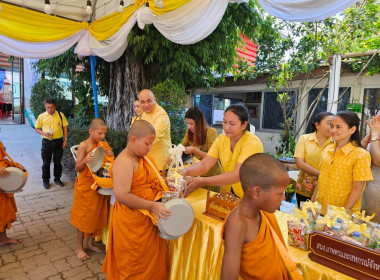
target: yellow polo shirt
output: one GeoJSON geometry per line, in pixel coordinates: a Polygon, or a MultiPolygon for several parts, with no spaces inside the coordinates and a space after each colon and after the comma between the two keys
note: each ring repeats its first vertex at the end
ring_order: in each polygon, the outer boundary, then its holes
{"type": "MultiPolygon", "coordinates": [[[[58,139],[63,137],[63,132],[62,128],[61,119],[59,116],[57,111],[52,115],[48,114],[50,113],[45,112],[39,115],[37,121],[35,125],[36,128],[40,128],[44,132],[49,132],[49,128],[53,130],[53,139],[58,139]]],[[[63,126],[64,127],[68,126],[68,123],[66,118],[62,112],[60,112],[62,118],[63,126]]],[[[43,138],[48,139],[47,137],[43,136],[42,135],[43,138]]]]}
{"type": "MultiPolygon", "coordinates": [[[[321,168],[321,173],[318,180],[318,192],[316,200],[323,205],[323,210],[326,210],[327,205],[334,205],[340,207],[344,207],[349,196],[352,190],[354,181],[369,181],[373,180],[371,169],[371,158],[369,153],[362,148],[355,146],[350,142],[333,154],[337,144],[330,145],[323,153],[321,168]]],[[[355,204],[351,211],[352,212],[359,211],[361,208],[361,195],[359,199],[355,204]]]]}
{"type": "Polygon", "coordinates": [[[156,137],[152,145],[149,155],[153,157],[156,163],[158,170],[162,170],[165,161],[168,155],[168,151],[171,146],[170,125],[170,120],[166,112],[160,105],[156,104],[152,112],[148,113],[144,112],[142,115],[141,119],[147,121],[152,124],[155,129],[156,137]]]}
{"type": "Polygon", "coordinates": [[[320,170],[321,166],[322,152],[329,146],[334,143],[331,137],[326,141],[322,148],[320,145],[315,131],[314,133],[302,135],[299,139],[296,145],[294,156],[296,158],[303,158],[306,163],[319,170],[320,170]]]}
{"type": "MultiPolygon", "coordinates": [[[[224,172],[230,172],[234,170],[237,163],[242,163],[250,156],[257,153],[263,153],[264,149],[262,144],[259,138],[255,135],[247,131],[246,131],[236,144],[232,153],[230,147],[231,145],[230,138],[223,134],[222,134],[215,140],[208,153],[208,155],[216,159],[219,159],[221,163],[224,172]]],[[[244,195],[240,181],[232,185],[234,193],[240,197],[244,195]]],[[[221,191],[230,191],[231,185],[223,186],[221,191]]]]}

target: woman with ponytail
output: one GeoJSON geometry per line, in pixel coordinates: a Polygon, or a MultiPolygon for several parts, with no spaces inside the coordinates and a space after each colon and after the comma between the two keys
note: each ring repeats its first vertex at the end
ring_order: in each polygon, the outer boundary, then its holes
{"type": "Polygon", "coordinates": [[[320,174],[320,165],[323,151],[333,143],[331,136],[331,123],[333,116],[333,114],[329,112],[321,112],[316,115],[312,124],[313,129],[313,133],[302,135],[299,139],[296,146],[294,156],[297,168],[301,170],[296,185],[296,195],[298,207],[300,207],[300,202],[311,198],[312,195],[317,184],[318,178],[320,174]]]}
{"type": "Polygon", "coordinates": [[[342,207],[353,212],[361,210],[361,198],[366,182],[373,180],[371,169],[371,158],[369,153],[361,147],[361,140],[359,134],[359,126],[360,120],[356,113],[349,111],[339,111],[333,119],[331,125],[331,131],[333,140],[335,140],[335,144],[330,146],[324,153],[322,158],[321,171],[318,181],[318,185],[315,190],[312,199],[322,204],[322,214],[325,214],[327,210],[327,205],[332,205],[342,207]]]}

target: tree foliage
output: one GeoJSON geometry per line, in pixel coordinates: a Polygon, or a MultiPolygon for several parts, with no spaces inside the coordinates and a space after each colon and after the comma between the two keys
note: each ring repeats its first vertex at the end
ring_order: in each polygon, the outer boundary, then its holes
{"type": "Polygon", "coordinates": [[[35,84],[32,89],[30,100],[30,105],[36,117],[40,114],[46,111],[44,105],[45,99],[50,98],[54,98],[57,102],[57,110],[63,112],[67,116],[70,110],[71,102],[66,99],[62,88],[59,84],[57,80],[53,79],[42,79],[35,84]]]}
{"type": "MultiPolygon", "coordinates": [[[[38,71],[44,75],[49,75],[49,77],[57,79],[64,75],[70,80],[71,84],[70,90],[74,95],[78,99],[79,103],[74,110],[74,114],[80,112],[80,114],[84,115],[88,118],[93,118],[94,114],[94,105],[92,87],[91,70],[89,57],[80,57],[74,53],[74,47],[73,47],[61,55],[53,58],[39,60],[34,66],[38,71]],[[83,71],[77,71],[79,65],[83,65],[83,71]]],[[[109,86],[109,77],[110,79],[109,63],[100,58],[97,58],[96,72],[97,76],[98,94],[105,96],[108,96],[109,86]]]]}
{"type": "MultiPolygon", "coordinates": [[[[276,39],[276,45],[286,46],[286,52],[282,49],[268,56],[272,61],[270,67],[262,67],[258,62],[256,75],[269,74],[269,81],[268,86],[279,92],[277,100],[280,104],[282,109],[284,122],[283,126],[284,130],[281,134],[280,147],[285,148],[284,153],[293,152],[285,147],[291,147],[292,136],[296,114],[302,101],[308,96],[308,92],[324,78],[328,78],[324,88],[328,86],[329,71],[317,76],[313,76],[313,70],[328,65],[329,58],[334,54],[342,54],[380,49],[380,6],[378,0],[367,0],[359,3],[346,10],[338,16],[321,21],[315,22],[298,23],[280,20],[276,20],[276,25],[284,36],[276,39]],[[306,85],[310,80],[314,85],[306,91],[306,85]]],[[[355,63],[344,64],[341,66],[356,72],[362,71],[365,67],[366,72],[371,74],[380,72],[380,55],[355,58],[355,63]]],[[[302,129],[303,125],[308,123],[323,93],[322,89],[319,95],[308,110],[306,118],[294,133],[295,138],[302,129]]]]}
{"type": "Polygon", "coordinates": [[[177,144],[181,143],[182,139],[185,134],[187,128],[184,116],[186,108],[187,100],[187,95],[184,87],[179,85],[172,80],[168,80],[165,81],[154,86],[152,90],[158,102],[168,114],[170,119],[171,127],[171,138],[173,144],[177,144]]]}

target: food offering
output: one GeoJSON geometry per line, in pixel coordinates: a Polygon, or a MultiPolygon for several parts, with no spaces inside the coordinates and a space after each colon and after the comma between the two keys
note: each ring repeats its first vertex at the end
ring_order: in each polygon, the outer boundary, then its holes
{"type": "Polygon", "coordinates": [[[97,147],[92,151],[94,158],[92,162],[88,164],[88,166],[92,172],[91,174],[94,179],[94,183],[91,185],[91,189],[97,190],[99,194],[104,195],[113,195],[113,183],[110,175],[110,171],[112,167],[112,164],[114,159],[109,157],[105,155],[104,147],[97,147]]]}
{"type": "Polygon", "coordinates": [[[204,214],[212,217],[213,218],[220,220],[224,220],[231,211],[240,203],[241,199],[230,192],[216,193],[212,194],[212,193],[209,189],[207,193],[206,208],[206,212],[204,212],[204,214]]]}
{"type": "Polygon", "coordinates": [[[181,197],[186,185],[186,179],[191,178],[188,176],[184,178],[180,171],[181,170],[194,164],[198,162],[197,158],[191,157],[191,161],[184,163],[182,159],[182,155],[186,148],[181,144],[177,145],[173,145],[168,151],[169,155],[167,159],[166,164],[168,168],[163,174],[166,183],[168,187],[170,192],[178,192],[180,197],[181,197]]]}
{"type": "Polygon", "coordinates": [[[380,227],[377,223],[371,222],[375,215],[366,215],[365,211],[360,212],[356,212],[352,214],[343,207],[327,206],[327,214],[323,216],[320,213],[321,206],[317,203],[308,202],[301,204],[301,209],[295,209],[288,221],[288,244],[291,246],[312,251],[309,255],[310,259],[358,279],[380,279],[380,227]]]}

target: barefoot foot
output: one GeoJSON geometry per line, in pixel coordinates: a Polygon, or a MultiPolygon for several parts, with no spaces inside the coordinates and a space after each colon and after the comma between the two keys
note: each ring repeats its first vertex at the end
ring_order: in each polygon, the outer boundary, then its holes
{"type": "Polygon", "coordinates": [[[77,256],[80,261],[82,261],[86,260],[90,258],[87,253],[83,250],[81,249],[77,249],[76,252],[77,256]]]}
{"type": "Polygon", "coordinates": [[[84,248],[92,251],[101,253],[104,252],[104,249],[98,247],[92,244],[88,244],[86,248],[84,248]]]}
{"type": "Polygon", "coordinates": [[[20,239],[11,239],[7,237],[0,240],[0,247],[1,245],[12,244],[16,244],[22,242],[22,240],[20,239]]]}

